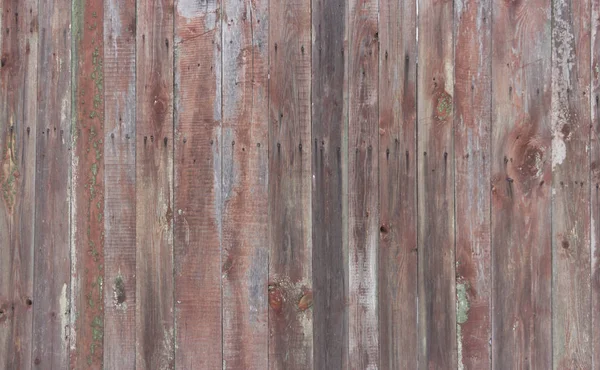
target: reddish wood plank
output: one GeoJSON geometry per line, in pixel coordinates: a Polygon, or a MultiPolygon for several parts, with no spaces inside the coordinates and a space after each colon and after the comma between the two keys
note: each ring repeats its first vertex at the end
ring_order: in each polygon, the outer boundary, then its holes
{"type": "Polygon", "coordinates": [[[416,221],[417,203],[416,194],[416,52],[416,2],[412,0],[380,0],[379,5],[379,130],[379,195],[380,199],[379,230],[378,286],[380,367],[386,369],[413,369],[417,367],[418,344],[417,327],[417,226],[416,221]]]}
{"type": "Polygon", "coordinates": [[[71,0],[46,0],[39,2],[39,16],[38,71],[37,96],[38,100],[37,126],[30,129],[38,131],[36,144],[35,219],[34,291],[33,296],[33,346],[32,353],[34,368],[64,369],[69,367],[70,257],[70,199],[72,195],[70,189],[71,137],[71,16],[71,0]]]}
{"type": "Polygon", "coordinates": [[[223,212],[222,267],[223,301],[223,368],[240,369],[268,369],[268,305],[267,301],[268,269],[268,98],[267,94],[268,72],[268,2],[260,0],[249,2],[241,2],[237,0],[225,0],[223,4],[223,70],[223,143],[222,196],[223,212]]]}
{"type": "Polygon", "coordinates": [[[172,211],[173,190],[173,0],[137,1],[136,95],[136,252],[136,368],[142,369],[151,368],[174,369],[174,357],[173,244],[172,211]]]}
{"type": "Polygon", "coordinates": [[[591,123],[592,127],[591,134],[590,154],[591,158],[591,236],[591,257],[591,311],[592,315],[591,330],[592,369],[600,369],[600,249],[598,243],[600,235],[600,56],[597,52],[600,48],[600,0],[591,0],[591,83],[590,87],[591,123]]]}
{"type": "Polygon", "coordinates": [[[104,251],[105,273],[104,300],[105,304],[104,343],[104,365],[106,369],[118,368],[131,369],[135,368],[136,321],[135,317],[136,299],[136,178],[135,162],[136,144],[136,111],[135,50],[136,15],[135,0],[107,0],[103,3],[105,7],[104,30],[104,85],[105,89],[104,170],[106,192],[104,199],[104,226],[105,238],[104,251]]]}
{"type": "Polygon", "coordinates": [[[454,186],[453,102],[454,79],[453,40],[453,1],[419,0],[418,29],[419,50],[418,93],[418,231],[419,319],[419,369],[441,368],[448,369],[457,367],[456,351],[455,273],[454,186]]]}
{"type": "Polygon", "coordinates": [[[348,102],[349,106],[348,125],[348,213],[349,309],[349,337],[348,366],[364,369],[378,368],[379,364],[377,287],[377,264],[379,229],[378,191],[379,187],[378,168],[379,139],[378,120],[378,79],[379,75],[378,2],[373,0],[358,1],[354,0],[349,2],[348,28],[349,32],[348,47],[349,52],[348,65],[348,102]]]}
{"type": "Polygon", "coordinates": [[[71,178],[71,302],[70,310],[71,318],[70,367],[76,369],[102,369],[103,359],[104,305],[103,293],[104,263],[104,208],[104,134],[103,48],[104,12],[103,1],[93,1],[75,0],[73,4],[72,29],[73,35],[72,62],[73,70],[72,102],[73,106],[71,178]]]}
{"type": "Polygon", "coordinates": [[[221,246],[221,83],[221,2],[217,0],[198,2],[194,0],[178,0],[175,18],[175,206],[174,244],[175,254],[175,300],[176,363],[178,368],[187,369],[205,368],[210,369],[222,367],[221,246]]]}
{"type": "Polygon", "coordinates": [[[292,0],[284,2],[269,2],[269,49],[270,69],[269,92],[269,215],[270,238],[269,273],[269,369],[303,369],[311,366],[313,355],[312,312],[312,265],[311,174],[310,137],[311,101],[311,33],[310,0],[292,0]]]}
{"type": "Polygon", "coordinates": [[[493,2],[492,109],[492,192],[491,199],[492,238],[493,324],[492,351],[493,369],[523,368],[550,369],[552,359],[551,310],[551,216],[550,212],[551,164],[550,129],[551,69],[550,0],[533,0],[525,2],[493,2]]]}
{"type": "Polygon", "coordinates": [[[552,4],[552,98],[551,109],[553,194],[552,199],[552,251],[553,259],[552,304],[553,368],[558,369],[588,369],[592,368],[590,270],[581,266],[590,266],[590,189],[588,178],[590,171],[589,143],[590,137],[590,102],[589,98],[590,82],[590,41],[591,1],[554,0],[552,4]]]}
{"type": "Polygon", "coordinates": [[[344,0],[312,0],[312,24],[313,34],[312,57],[312,140],[312,157],[313,186],[312,191],[312,237],[313,247],[312,270],[314,294],[313,323],[314,347],[314,369],[335,369],[346,368],[348,352],[348,268],[347,252],[345,248],[347,237],[347,195],[344,191],[347,187],[347,107],[344,101],[347,95],[344,83],[347,51],[344,50],[347,35],[346,24],[347,9],[344,0]]]}
{"type": "Polygon", "coordinates": [[[455,154],[456,264],[457,334],[457,368],[478,369],[491,369],[491,350],[490,343],[492,327],[491,318],[491,251],[490,188],[489,182],[491,149],[490,145],[491,117],[491,0],[466,0],[455,4],[455,73],[454,100],[455,154]]]}
{"type": "Polygon", "coordinates": [[[0,367],[8,369],[27,369],[31,368],[32,330],[32,315],[31,300],[33,293],[34,224],[36,125],[37,101],[36,97],[37,75],[37,52],[38,38],[37,1],[4,1],[0,6],[1,43],[0,88],[0,193],[0,299],[0,367]]]}

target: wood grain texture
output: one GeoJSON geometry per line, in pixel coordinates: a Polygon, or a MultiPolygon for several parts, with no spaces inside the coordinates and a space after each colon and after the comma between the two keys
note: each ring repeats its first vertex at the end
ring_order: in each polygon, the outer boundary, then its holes
{"type": "Polygon", "coordinates": [[[311,31],[310,0],[292,0],[284,2],[269,2],[269,57],[270,61],[269,102],[269,282],[268,290],[269,302],[269,369],[303,369],[313,363],[312,282],[312,239],[310,130],[311,126],[311,31]]]}
{"type": "Polygon", "coordinates": [[[268,256],[268,89],[268,1],[252,1],[224,0],[223,5],[223,67],[223,120],[222,217],[223,237],[222,241],[223,327],[223,369],[268,369],[268,363],[268,256]]]}
{"type": "Polygon", "coordinates": [[[38,36],[37,1],[2,1],[0,19],[0,51],[1,58],[0,75],[0,250],[0,368],[13,369],[31,369],[32,331],[33,260],[34,254],[34,233],[37,99],[31,97],[36,96],[37,76],[37,56],[38,36]]]}
{"type": "Polygon", "coordinates": [[[70,319],[70,203],[72,195],[70,190],[71,136],[72,121],[71,114],[71,0],[47,0],[39,2],[39,20],[38,69],[37,95],[38,99],[37,126],[31,130],[37,130],[36,155],[35,203],[36,205],[34,231],[35,244],[34,267],[33,321],[32,337],[33,343],[32,354],[34,367],[41,369],[64,369],[69,367],[70,319]]]}
{"type": "Polygon", "coordinates": [[[419,369],[439,368],[453,368],[457,367],[456,350],[455,262],[454,181],[453,105],[454,83],[453,34],[453,1],[419,0],[419,34],[418,101],[418,154],[417,158],[418,172],[418,234],[419,316],[419,369]]]}
{"type": "Polygon", "coordinates": [[[104,334],[104,365],[106,369],[118,368],[135,369],[136,345],[136,186],[136,81],[135,77],[136,49],[136,13],[135,0],[104,0],[104,105],[105,109],[104,146],[104,167],[105,186],[104,209],[104,301],[105,311],[104,334]]]}
{"type": "Polygon", "coordinates": [[[492,327],[491,318],[491,270],[490,189],[489,184],[491,149],[491,28],[491,0],[458,2],[454,9],[455,48],[454,123],[455,155],[455,190],[456,254],[457,368],[476,369],[491,369],[491,348],[490,344],[492,327]]]}
{"type": "Polygon", "coordinates": [[[591,288],[590,271],[580,266],[590,266],[590,226],[590,189],[588,177],[590,173],[590,102],[589,98],[590,82],[590,41],[591,1],[554,0],[552,16],[552,92],[551,113],[553,194],[552,199],[552,311],[553,367],[557,369],[588,369],[592,368],[591,325],[591,288]]]}
{"type": "Polygon", "coordinates": [[[348,47],[349,52],[348,63],[348,144],[349,148],[348,163],[348,208],[349,314],[349,335],[348,366],[355,368],[374,369],[379,366],[377,285],[379,225],[378,193],[379,183],[378,172],[379,142],[378,81],[379,73],[378,2],[369,0],[365,1],[349,1],[348,28],[349,32],[348,47]]]}
{"type": "Polygon", "coordinates": [[[212,368],[222,368],[221,241],[221,179],[222,147],[221,80],[221,2],[217,0],[198,2],[194,0],[178,0],[176,4],[175,21],[175,182],[175,213],[174,236],[175,270],[175,300],[176,366],[181,369],[212,368]]]}
{"type": "Polygon", "coordinates": [[[173,241],[173,52],[174,13],[173,0],[137,1],[136,58],[136,246],[136,368],[143,369],[153,368],[173,369],[175,365],[174,316],[173,241]]]}
{"type": "Polygon", "coordinates": [[[591,244],[590,256],[591,280],[591,335],[592,369],[600,369],[600,249],[598,243],[600,235],[600,54],[596,51],[600,50],[600,0],[591,0],[591,51],[590,92],[591,124],[590,149],[591,163],[590,167],[591,189],[591,230],[590,234],[591,244]]]}
{"type": "Polygon", "coordinates": [[[104,301],[104,270],[104,180],[104,103],[103,80],[103,50],[104,6],[101,0],[90,1],[74,0],[72,7],[72,69],[73,78],[72,95],[73,113],[72,117],[71,202],[71,296],[70,314],[71,318],[70,369],[103,369],[104,301]]]}
{"type": "Polygon", "coordinates": [[[379,235],[378,286],[380,367],[384,369],[413,369],[417,367],[418,348],[417,335],[417,225],[415,216],[417,211],[416,186],[416,62],[417,53],[416,42],[416,1],[379,0],[379,7],[379,176],[379,235]]]}
{"type": "Polygon", "coordinates": [[[492,356],[493,368],[523,368],[550,369],[552,364],[551,303],[551,183],[552,179],[551,166],[552,156],[550,124],[551,85],[551,68],[550,0],[536,0],[524,2],[493,3],[492,110],[492,138],[491,187],[493,312],[492,356]]]}
{"type": "Polygon", "coordinates": [[[344,192],[347,186],[347,146],[348,134],[345,80],[345,67],[348,53],[345,49],[347,37],[346,23],[347,11],[346,2],[339,0],[312,0],[312,24],[313,34],[312,57],[312,100],[320,103],[312,105],[312,142],[305,144],[308,150],[312,149],[312,237],[313,253],[312,257],[313,295],[313,337],[314,369],[333,369],[346,368],[348,352],[348,278],[346,238],[347,224],[347,196],[344,192]]]}

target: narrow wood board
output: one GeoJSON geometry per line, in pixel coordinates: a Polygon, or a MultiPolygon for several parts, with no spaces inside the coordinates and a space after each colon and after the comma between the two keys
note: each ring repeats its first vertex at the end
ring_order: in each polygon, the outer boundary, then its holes
{"type": "Polygon", "coordinates": [[[492,135],[491,190],[493,311],[492,366],[497,369],[520,368],[548,369],[552,367],[551,300],[551,209],[552,156],[550,122],[551,86],[551,68],[550,0],[533,0],[528,2],[493,3],[492,108],[492,135]]]}
{"type": "Polygon", "coordinates": [[[600,247],[598,243],[600,236],[600,54],[596,51],[600,50],[600,0],[591,0],[591,53],[590,90],[591,134],[590,153],[591,159],[590,170],[591,184],[591,230],[590,234],[591,246],[590,254],[591,282],[591,331],[592,369],[600,369],[600,247]]]}
{"type": "Polygon", "coordinates": [[[174,25],[173,0],[137,1],[136,58],[136,246],[136,368],[143,369],[151,368],[174,369],[174,317],[173,236],[173,40],[174,25]]]}
{"type": "Polygon", "coordinates": [[[48,0],[39,2],[39,16],[38,72],[37,95],[38,100],[37,125],[31,129],[37,131],[36,153],[35,208],[34,238],[35,242],[34,271],[32,350],[34,368],[64,369],[69,367],[70,315],[70,206],[72,194],[70,190],[71,136],[72,123],[71,116],[71,0],[48,0]]]}
{"type": "Polygon", "coordinates": [[[221,2],[217,0],[198,2],[194,0],[177,0],[175,14],[175,144],[175,207],[174,242],[175,264],[175,299],[176,367],[183,369],[209,368],[222,368],[222,345],[221,226],[221,163],[222,159],[221,68],[221,2]]]}
{"type": "Polygon", "coordinates": [[[417,318],[417,265],[417,224],[416,220],[417,206],[416,179],[416,115],[417,111],[416,98],[416,60],[417,56],[416,33],[416,2],[412,0],[380,0],[379,5],[379,167],[379,237],[378,284],[380,368],[389,369],[413,369],[417,367],[418,351],[417,318]]]}
{"type": "Polygon", "coordinates": [[[349,109],[348,120],[348,219],[349,321],[349,335],[348,366],[367,369],[379,367],[377,282],[378,260],[379,222],[378,192],[379,186],[378,170],[379,144],[378,81],[379,73],[378,2],[373,0],[361,1],[349,1],[348,31],[348,105],[349,109]]]}
{"type": "Polygon", "coordinates": [[[100,0],[90,1],[74,0],[72,10],[72,61],[73,75],[72,96],[73,114],[72,118],[71,199],[71,303],[70,307],[71,323],[71,337],[70,369],[103,369],[104,299],[104,247],[104,140],[103,44],[104,16],[104,3],[100,0]]]}
{"type": "Polygon", "coordinates": [[[491,349],[490,342],[492,333],[491,310],[492,287],[491,268],[490,170],[491,148],[491,52],[492,6],[490,0],[468,0],[455,7],[455,65],[454,110],[455,168],[456,275],[457,368],[478,369],[491,369],[491,349]]]}
{"type": "Polygon", "coordinates": [[[135,369],[136,321],[135,317],[136,301],[136,173],[135,165],[136,147],[136,82],[135,78],[136,48],[136,13],[135,0],[104,0],[104,93],[105,97],[104,162],[105,191],[104,204],[104,300],[105,310],[104,333],[104,366],[108,369],[116,368],[135,369]]]}
{"type": "Polygon", "coordinates": [[[313,33],[312,56],[312,101],[319,104],[312,104],[312,139],[310,143],[305,144],[307,150],[312,150],[312,173],[313,177],[312,198],[312,238],[313,252],[312,256],[313,300],[314,369],[331,369],[346,368],[348,352],[348,267],[346,237],[344,233],[347,229],[347,195],[343,191],[347,186],[347,108],[344,101],[347,95],[345,87],[345,69],[348,52],[345,48],[347,38],[346,21],[347,11],[346,2],[339,0],[312,0],[312,25],[313,33]]]}
{"type": "Polygon", "coordinates": [[[223,96],[222,197],[223,237],[222,241],[223,327],[223,369],[268,369],[268,363],[268,264],[268,89],[268,1],[241,2],[236,0],[224,0],[223,5],[223,29],[222,52],[223,96]]]}
{"type": "Polygon", "coordinates": [[[453,122],[454,67],[453,22],[453,1],[419,0],[418,38],[419,42],[418,89],[418,152],[417,156],[418,186],[418,241],[419,311],[419,369],[440,368],[453,368],[457,367],[456,336],[455,275],[454,164],[453,122]]]}
{"type": "Polygon", "coordinates": [[[0,35],[1,54],[0,79],[0,193],[0,299],[0,367],[8,369],[22,368],[27,369],[31,367],[32,333],[33,260],[34,254],[35,165],[37,104],[37,50],[38,44],[37,1],[4,1],[1,6],[0,35]]]}
{"type": "Polygon", "coordinates": [[[590,136],[590,69],[591,65],[590,44],[591,1],[554,0],[552,4],[552,91],[551,114],[553,195],[552,200],[552,312],[553,368],[558,369],[592,369],[591,320],[591,271],[581,266],[590,266],[590,226],[590,136]]]}

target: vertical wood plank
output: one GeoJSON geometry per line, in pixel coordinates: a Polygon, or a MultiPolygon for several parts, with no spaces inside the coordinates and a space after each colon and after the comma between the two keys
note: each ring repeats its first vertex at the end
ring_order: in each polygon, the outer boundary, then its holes
{"type": "Polygon", "coordinates": [[[175,251],[175,298],[176,366],[183,369],[222,368],[221,245],[221,93],[221,2],[217,0],[200,2],[193,0],[178,0],[176,4],[175,27],[175,201],[174,247],[175,251]]]}
{"type": "Polygon", "coordinates": [[[588,177],[590,173],[590,102],[589,98],[591,61],[590,42],[591,1],[553,0],[552,5],[552,92],[551,113],[553,194],[552,199],[552,253],[553,257],[552,306],[553,368],[559,369],[592,368],[591,326],[591,289],[590,270],[582,266],[590,266],[590,189],[588,177]]]}
{"type": "Polygon", "coordinates": [[[491,146],[491,1],[487,0],[474,1],[468,0],[455,4],[455,68],[454,107],[456,234],[456,258],[457,360],[458,368],[477,369],[491,369],[491,285],[490,190],[489,186],[491,146]]]}
{"type": "Polygon", "coordinates": [[[347,92],[344,83],[347,51],[345,51],[347,6],[343,0],[312,0],[312,24],[313,34],[312,59],[312,142],[305,144],[307,148],[312,147],[312,173],[313,177],[312,198],[312,271],[314,292],[313,325],[314,342],[313,347],[315,369],[333,369],[346,368],[348,352],[348,278],[346,240],[344,233],[347,229],[347,196],[343,191],[347,186],[347,112],[344,100],[347,92]]]}
{"type": "Polygon", "coordinates": [[[453,39],[453,1],[419,0],[418,33],[419,46],[418,97],[418,216],[419,334],[419,368],[456,368],[455,260],[454,184],[453,101],[454,80],[453,39]]]}
{"type": "Polygon", "coordinates": [[[600,54],[596,51],[600,50],[600,0],[591,0],[591,70],[590,83],[591,126],[592,124],[590,149],[591,163],[590,167],[591,177],[591,250],[591,303],[592,320],[591,325],[592,335],[591,340],[592,362],[592,369],[600,369],[600,249],[598,243],[600,235],[600,54]]]}
{"type": "Polygon", "coordinates": [[[267,294],[268,274],[268,81],[268,1],[253,1],[225,0],[223,4],[223,70],[223,163],[222,173],[223,235],[222,243],[223,325],[223,368],[240,369],[268,369],[268,298],[267,294]]]}
{"type": "Polygon", "coordinates": [[[313,364],[312,302],[312,239],[310,134],[311,114],[311,24],[309,0],[292,0],[284,2],[270,2],[269,15],[269,47],[270,69],[269,92],[269,223],[270,230],[269,281],[269,369],[303,369],[313,364]]]}
{"type": "Polygon", "coordinates": [[[525,2],[493,2],[492,111],[492,204],[492,223],[493,325],[492,350],[493,368],[532,368],[551,369],[552,353],[551,314],[551,207],[550,190],[552,181],[550,135],[551,68],[550,0],[534,0],[525,2]]]}
{"type": "Polygon", "coordinates": [[[0,290],[0,367],[8,369],[31,369],[32,331],[32,315],[34,236],[35,182],[37,91],[37,58],[38,36],[37,1],[3,1],[0,6],[1,51],[0,78],[0,192],[0,290]]]}
{"type": "Polygon", "coordinates": [[[379,130],[379,194],[380,198],[379,231],[378,286],[380,367],[386,369],[413,369],[417,367],[418,344],[417,327],[417,230],[416,215],[417,211],[416,186],[416,56],[416,2],[412,0],[379,0],[379,130]]]}
{"type": "Polygon", "coordinates": [[[70,367],[74,369],[101,369],[103,361],[104,307],[103,291],[104,265],[104,222],[103,218],[104,190],[104,104],[103,81],[103,54],[104,6],[101,0],[92,1],[74,0],[72,7],[72,62],[73,72],[72,100],[73,108],[72,125],[71,192],[71,304],[70,308],[71,322],[71,340],[70,367]]]}
{"type": "Polygon", "coordinates": [[[142,369],[151,368],[174,369],[174,306],[172,202],[173,198],[173,9],[173,0],[137,1],[136,63],[136,230],[136,368],[142,369]]]}
{"type": "Polygon", "coordinates": [[[379,187],[378,169],[379,137],[378,92],[379,64],[378,15],[378,1],[372,0],[358,1],[354,0],[349,2],[348,28],[349,32],[348,99],[349,110],[348,119],[348,197],[349,237],[348,241],[349,281],[349,339],[348,366],[367,369],[377,368],[379,364],[377,288],[379,221],[378,193],[379,187]]]}
{"type": "Polygon", "coordinates": [[[104,356],[104,365],[106,369],[118,368],[135,369],[136,339],[135,319],[136,301],[136,172],[135,166],[136,146],[136,82],[135,78],[136,44],[136,11],[135,0],[105,0],[104,37],[104,84],[105,88],[104,173],[105,178],[104,219],[105,241],[104,249],[105,275],[104,299],[105,305],[104,356]]]}
{"type": "Polygon", "coordinates": [[[38,100],[37,127],[32,129],[37,130],[38,139],[36,144],[35,237],[33,317],[33,350],[32,355],[35,368],[65,369],[69,366],[70,252],[70,199],[72,195],[70,190],[71,136],[71,0],[45,0],[39,2],[39,14],[44,14],[39,19],[38,76],[37,93],[38,100]]]}

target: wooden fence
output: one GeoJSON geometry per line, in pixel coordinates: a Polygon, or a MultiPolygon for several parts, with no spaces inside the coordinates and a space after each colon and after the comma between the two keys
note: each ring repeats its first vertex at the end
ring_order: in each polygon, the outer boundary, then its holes
{"type": "Polygon", "coordinates": [[[491,369],[600,369],[600,189],[600,0],[0,0],[0,368],[7,369],[491,369]]]}

